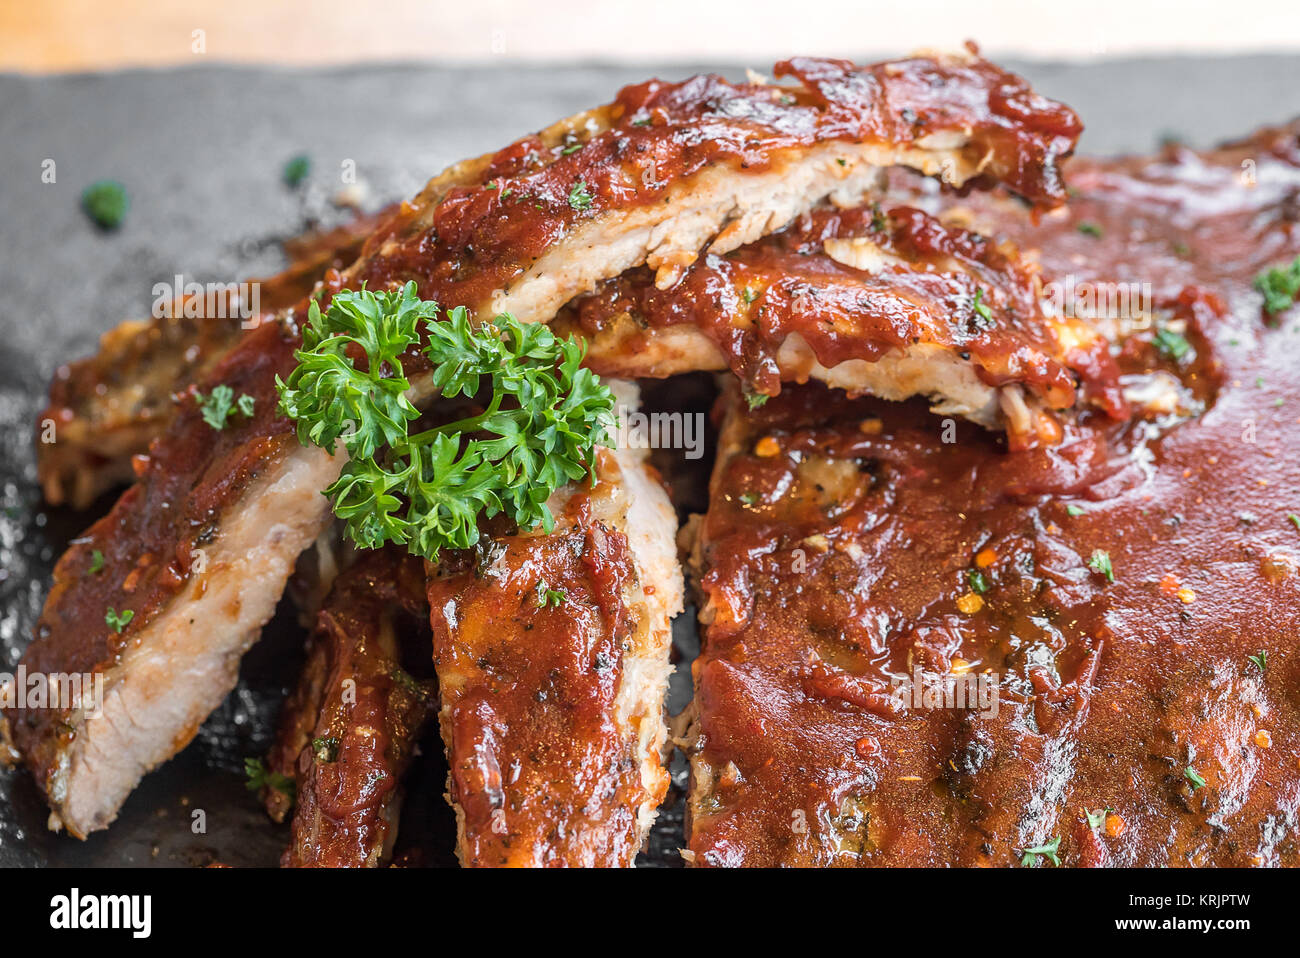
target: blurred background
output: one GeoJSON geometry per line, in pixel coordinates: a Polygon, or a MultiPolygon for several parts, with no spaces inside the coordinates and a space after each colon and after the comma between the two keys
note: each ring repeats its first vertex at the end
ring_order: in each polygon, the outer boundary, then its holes
{"type": "Polygon", "coordinates": [[[952,47],[971,37],[994,57],[1079,60],[1140,55],[1219,54],[1300,50],[1300,4],[1293,0],[1151,2],[1147,0],[991,0],[928,0],[908,3],[843,0],[792,3],[787,0],[641,0],[627,3],[603,0],[197,0],[0,0],[0,71],[45,72],[172,66],[196,62],[323,66],[378,61],[464,62],[500,59],[544,62],[634,60],[650,62],[767,61],[792,54],[896,55],[919,46],[952,47]]]}

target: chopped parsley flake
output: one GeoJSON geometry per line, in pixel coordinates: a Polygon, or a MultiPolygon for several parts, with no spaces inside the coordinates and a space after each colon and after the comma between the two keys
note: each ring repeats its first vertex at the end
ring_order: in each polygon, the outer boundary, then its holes
{"type": "Polygon", "coordinates": [[[1066,508],[1067,514],[1072,517],[1076,517],[1084,514],[1086,510],[1074,504],[1069,504],[1066,508]]]}
{"type": "Polygon", "coordinates": [[[1275,315],[1289,308],[1300,293],[1300,255],[1289,264],[1272,268],[1256,276],[1254,283],[1254,288],[1264,295],[1264,311],[1270,315],[1275,315]]]}
{"type": "Polygon", "coordinates": [[[281,773],[269,771],[261,759],[253,758],[246,758],[244,764],[246,779],[246,788],[251,791],[260,791],[264,788],[270,788],[280,792],[291,799],[296,797],[296,786],[294,781],[281,773]]]}
{"type": "Polygon", "coordinates": [[[1077,230],[1082,234],[1088,235],[1097,238],[1101,238],[1103,234],[1101,227],[1093,222],[1083,221],[1077,224],[1077,230]]]}
{"type": "Polygon", "coordinates": [[[312,739],[312,749],[315,757],[319,762],[331,763],[337,760],[341,742],[335,737],[318,737],[312,739]]]}
{"type": "Polygon", "coordinates": [[[310,158],[304,154],[299,154],[286,162],[282,171],[282,178],[284,183],[291,188],[297,187],[306,179],[310,172],[311,166],[310,158]]]}
{"type": "Polygon", "coordinates": [[[982,572],[978,570],[969,570],[967,577],[970,588],[973,592],[980,594],[986,593],[990,588],[988,580],[982,572]]]}
{"type": "Polygon", "coordinates": [[[204,421],[212,428],[219,431],[224,428],[231,413],[236,410],[246,418],[252,418],[255,401],[253,397],[243,393],[236,401],[231,387],[222,384],[215,387],[207,397],[196,390],[195,397],[204,421]]]}
{"type": "Polygon", "coordinates": [[[1088,567],[1093,571],[1106,577],[1108,581],[1112,583],[1115,581],[1112,563],[1108,552],[1101,550],[1095,550],[1090,557],[1088,561],[1088,567]]]}
{"type": "Polygon", "coordinates": [[[1181,361],[1191,349],[1191,345],[1184,336],[1166,327],[1158,330],[1153,339],[1153,344],[1159,353],[1169,359],[1176,362],[1181,361]]]}
{"type": "Polygon", "coordinates": [[[982,288],[977,288],[973,303],[974,312],[984,321],[984,324],[992,325],[993,317],[991,310],[983,301],[984,292],[982,288]]]}
{"type": "Polygon", "coordinates": [[[1300,515],[1294,514],[1296,513],[1288,514],[1288,520],[1298,529],[1300,529],[1300,515]]]}
{"type": "Polygon", "coordinates": [[[747,392],[745,396],[749,410],[754,410],[763,406],[771,397],[767,394],[754,392],[747,392]]]}
{"type": "Polygon", "coordinates": [[[1105,821],[1106,816],[1114,810],[1109,807],[1085,813],[1090,828],[1095,829],[1102,827],[1105,821]]]}
{"type": "Polygon", "coordinates": [[[117,229],[129,208],[129,198],[125,187],[119,182],[111,180],[100,180],[88,186],[81,195],[81,204],[84,212],[99,227],[106,230],[117,229]]]}
{"type": "Polygon", "coordinates": [[[120,634],[123,630],[132,620],[135,614],[133,610],[124,610],[120,613],[109,607],[105,615],[105,622],[115,633],[120,634]]]}
{"type": "Polygon", "coordinates": [[[91,555],[91,563],[88,570],[90,574],[98,574],[104,568],[105,560],[102,550],[94,549],[91,555]]]}
{"type": "Polygon", "coordinates": [[[540,607],[558,608],[566,599],[566,593],[562,590],[551,589],[544,580],[539,580],[536,589],[537,600],[540,607]]]}
{"type": "Polygon", "coordinates": [[[571,208],[580,212],[591,208],[593,198],[584,180],[580,179],[575,182],[568,195],[568,201],[571,208]]]}
{"type": "Polygon", "coordinates": [[[1205,786],[1206,782],[1193,766],[1188,766],[1184,772],[1184,776],[1191,784],[1194,791],[1205,786]]]}
{"type": "Polygon", "coordinates": [[[1248,661],[1257,667],[1261,673],[1265,673],[1267,666],[1267,655],[1266,650],[1262,650],[1258,655],[1251,656],[1247,656],[1248,661]]]}
{"type": "Polygon", "coordinates": [[[1025,867],[1036,867],[1040,856],[1046,856],[1054,866],[1060,866],[1060,861],[1058,855],[1060,840],[1060,836],[1056,836],[1048,843],[1024,849],[1021,858],[1021,865],[1025,867]]]}

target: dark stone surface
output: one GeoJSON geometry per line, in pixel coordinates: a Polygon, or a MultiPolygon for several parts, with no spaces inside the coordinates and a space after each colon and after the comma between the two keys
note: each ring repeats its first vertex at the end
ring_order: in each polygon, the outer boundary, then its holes
{"type": "MultiPolygon", "coordinates": [[[[608,98],[619,85],[657,73],[670,79],[696,72],[687,67],[401,67],[289,72],[222,68],[40,78],[0,76],[0,669],[11,669],[31,633],[55,557],[93,515],[43,509],[35,486],[31,428],[57,364],[93,351],[99,334],[124,318],[149,314],[153,284],[183,272],[187,280],[228,281],[274,272],[281,260],[277,242],[312,224],[342,218],[329,201],[341,187],[342,164],[352,160],[372,206],[409,195],[447,162],[503,145],[525,131],[608,98]],[[100,178],[118,179],[130,189],[131,209],[120,231],[99,233],[78,210],[82,188],[100,178]],[[314,167],[305,187],[290,191],[279,179],[284,162],[298,153],[309,153],[314,167]],[[56,183],[42,183],[42,161],[55,160],[56,183]]],[[[195,865],[217,860],[236,865],[273,864],[285,839],[243,787],[242,757],[263,752],[281,696],[293,679],[302,636],[284,611],[246,662],[240,685],[185,752],[144,781],[113,828],[83,843],[45,831],[43,805],[25,774],[0,771],[0,865],[195,865]],[[207,834],[191,833],[194,810],[206,812],[207,834]]],[[[1300,73],[1300,56],[1209,59],[1131,60],[1088,65],[1014,64],[1045,93],[1074,105],[1088,126],[1082,148],[1092,153],[1145,152],[1168,134],[1200,147],[1291,117],[1300,73]]],[[[450,862],[452,820],[441,799],[443,770],[433,740],[414,778],[401,844],[420,848],[426,865],[450,862]]],[[[667,813],[646,863],[674,864],[680,806],[667,813]]],[[[682,618],[677,628],[684,647],[693,643],[692,619],[682,618]]],[[[682,701],[689,684],[677,677],[674,699],[682,701]]]]}

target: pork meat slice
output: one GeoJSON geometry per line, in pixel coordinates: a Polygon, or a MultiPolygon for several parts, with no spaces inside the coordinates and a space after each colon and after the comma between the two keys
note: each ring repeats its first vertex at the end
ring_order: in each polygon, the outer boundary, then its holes
{"type": "MultiPolygon", "coordinates": [[[[682,580],[675,547],[676,517],[661,482],[640,449],[600,452],[596,484],[565,487],[551,500],[557,519],[554,531],[500,535],[484,541],[478,549],[447,558],[431,576],[428,590],[441,701],[440,720],[450,768],[448,792],[458,822],[458,855],[464,866],[631,866],[666,792],[664,699],[669,675],[670,620],[682,607],[682,580]]],[[[625,409],[634,409],[634,387],[619,384],[625,409]]]]}
{"type": "MultiPolygon", "coordinates": [[[[424,726],[434,713],[437,697],[436,682],[416,678],[404,667],[410,662],[428,662],[429,638],[423,562],[391,547],[366,554],[337,580],[319,614],[309,644],[308,660],[297,688],[286,702],[276,743],[268,759],[268,768],[295,783],[291,843],[281,859],[284,867],[376,867],[390,856],[401,805],[401,784],[424,726]]],[[[272,816],[282,820],[291,802],[285,792],[271,787],[263,793],[272,816]]]]}

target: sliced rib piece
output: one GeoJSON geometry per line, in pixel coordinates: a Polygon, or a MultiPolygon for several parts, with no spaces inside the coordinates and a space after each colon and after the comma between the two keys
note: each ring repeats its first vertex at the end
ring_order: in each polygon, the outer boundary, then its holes
{"type": "Polygon", "coordinates": [[[663,712],[669,670],[670,618],[682,608],[682,586],[675,545],[676,517],[658,478],[640,452],[601,450],[595,487],[567,487],[554,498],[555,531],[494,536],[475,552],[450,556],[430,578],[429,593],[441,702],[440,721],[449,759],[449,793],[458,821],[458,856],[464,866],[631,866],[644,841],[669,784],[662,757],[667,735],[663,712]]]}
{"type": "Polygon", "coordinates": [[[274,376],[292,369],[294,341],[281,324],[251,330],[213,371],[211,381],[256,398],[253,417],[232,416],[220,432],[204,422],[191,395],[184,398],[165,438],[154,443],[144,477],[123,495],[112,511],[72,544],[56,566],[52,592],[23,661],[32,672],[103,673],[106,699],[98,716],[79,708],[9,710],[14,740],[52,805],[51,825],[81,837],[108,824],[141,775],[182,748],[235,684],[239,660],[274,610],[296,557],[318,537],[330,514],[321,490],[338,474],[338,463],[319,450],[299,448],[289,424],[275,414],[274,376]]]}
{"type": "MultiPolygon", "coordinates": [[[[73,543],[59,561],[36,634],[22,659],[30,671],[103,673],[106,697],[101,715],[93,716],[83,707],[5,710],[12,739],[51,806],[50,826],[80,838],[109,825],[141,776],[183,748],[236,682],[239,660],[272,614],[299,555],[322,534],[330,520],[328,504],[320,494],[342,470],[343,457],[298,444],[292,424],[276,414],[276,378],[288,378],[301,337],[295,319],[306,311],[302,304],[247,332],[197,386],[206,394],[219,384],[254,399],[254,416],[232,415],[220,431],[205,422],[189,387],[165,432],[152,443],[138,480],[104,517],[73,543]],[[108,611],[131,614],[129,621],[109,626],[108,611]]],[[[468,163],[448,169],[439,180],[447,188],[467,180],[468,163]]]]}
{"type": "MultiPolygon", "coordinates": [[[[38,476],[46,501],[53,505],[67,504],[83,510],[108,488],[134,480],[132,457],[146,453],[150,442],[162,433],[173,416],[175,394],[203,379],[240,338],[241,310],[250,310],[252,303],[240,303],[238,285],[214,292],[213,303],[190,295],[171,305],[170,315],[124,322],[102,335],[96,355],[59,367],[51,384],[49,403],[38,419],[38,433],[51,421],[55,426],[55,442],[38,441],[38,476]]],[[[327,270],[345,267],[355,260],[365,239],[389,211],[385,210],[325,232],[307,234],[284,243],[291,266],[272,278],[248,281],[258,289],[258,314],[267,318],[303,299],[327,270]]]]}
{"type": "MultiPolygon", "coordinates": [[[[1071,149],[1080,127],[1071,110],[1034,95],[1022,81],[973,56],[911,59],[859,69],[843,61],[797,60],[778,65],[777,74],[797,78],[800,86],[730,85],[715,77],[629,87],[609,106],[567,120],[496,154],[457,164],[437,177],[368,239],[357,264],[324,280],[325,295],[366,283],[372,290],[414,279],[424,296],[483,315],[509,308],[523,321],[549,321],[563,302],[644,261],[668,277],[689,264],[706,244],[716,253],[751,242],[826,198],[854,203],[877,181],[876,169],[901,161],[960,185],[979,175],[999,176],[1033,200],[1051,206],[1064,196],[1055,163],[1071,149]]],[[[297,445],[288,423],[275,416],[275,376],[289,377],[302,305],[245,336],[205,380],[203,393],[221,383],[253,398],[257,413],[214,432],[187,397],[169,428],[153,445],[137,485],[60,560],[34,643],[23,658],[29,668],[104,672],[110,706],[101,725],[91,726],[82,710],[15,711],[13,734],[60,822],[78,837],[107,825],[141,774],[181,749],[233,684],[239,657],[271,614],[295,559],[320,533],[328,517],[320,491],[339,475],[343,458],[297,445]],[[109,630],[109,610],[135,614],[120,633],[109,630]],[[87,576],[95,550],[104,555],[103,569],[87,576]],[[188,669],[162,668],[165,659],[186,662],[188,669]]]]}
{"type": "Polygon", "coordinates": [[[653,81],[623,89],[613,103],[562,121],[497,153],[459,166],[460,184],[448,191],[439,180],[402,210],[355,279],[366,279],[372,288],[416,280],[425,296],[488,315],[508,311],[524,322],[548,321],[564,302],[633,267],[648,263],[661,285],[670,282],[704,250],[721,255],[772,232],[828,197],[839,205],[855,205],[879,185],[881,170],[901,163],[958,187],[977,178],[998,179],[1043,208],[1055,207],[1066,198],[1057,163],[1070,153],[1082,127],[1072,110],[1034,94],[1024,81],[973,55],[914,57],[861,68],[842,60],[795,59],[776,64],[775,73],[793,84],[732,84],[712,75],[673,84],[653,81]]]}
{"type": "MultiPolygon", "coordinates": [[[[591,340],[588,363],[601,374],[660,377],[690,370],[731,368],[754,393],[775,394],[782,382],[816,378],[841,389],[899,400],[915,395],[930,396],[936,413],[962,415],[989,427],[1007,426],[1015,445],[1060,438],[1060,425],[1050,412],[1075,405],[1075,368],[1088,373],[1092,392],[1108,398],[1118,391],[1105,340],[1085,323],[1044,313],[1039,278],[1010,244],[997,244],[979,234],[948,227],[916,208],[871,206],[842,211],[822,209],[806,214],[788,228],[725,256],[705,254],[671,287],[660,289],[647,269],[632,270],[569,305],[555,321],[557,331],[577,331],[591,340]]],[[[1122,417],[1123,403],[1112,402],[1109,410],[1122,417]]]]}
{"type": "MultiPolygon", "coordinates": [[[[401,804],[401,782],[422,729],[436,709],[436,683],[418,680],[406,671],[402,663],[429,656],[424,563],[392,548],[366,554],[338,580],[317,618],[302,679],[286,704],[268,767],[296,782],[296,793],[291,842],[281,861],[285,867],[375,867],[390,855],[401,804]]],[[[273,817],[282,818],[288,807],[287,796],[272,787],[264,796],[273,817]]]]}

